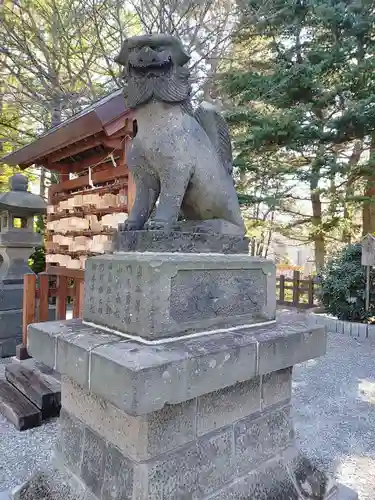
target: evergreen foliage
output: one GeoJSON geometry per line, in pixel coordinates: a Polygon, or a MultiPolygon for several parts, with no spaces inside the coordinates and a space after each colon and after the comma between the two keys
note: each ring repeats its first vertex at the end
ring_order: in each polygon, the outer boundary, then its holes
{"type": "Polygon", "coordinates": [[[370,322],[371,318],[375,316],[375,270],[372,269],[370,275],[370,306],[369,311],[365,312],[365,292],[366,280],[365,267],[361,265],[361,244],[354,244],[346,247],[331,258],[325,267],[320,277],[320,299],[326,311],[341,320],[360,322],[370,322]]]}
{"type": "Polygon", "coordinates": [[[366,175],[372,175],[373,150],[366,161],[362,155],[369,152],[372,135],[375,130],[375,37],[375,4],[368,0],[347,1],[329,0],[272,0],[271,5],[272,14],[256,15],[262,4],[262,0],[249,0],[241,22],[243,28],[233,43],[240,53],[249,53],[240,64],[234,56],[235,62],[223,76],[222,86],[233,106],[229,118],[234,136],[237,165],[253,178],[255,169],[272,184],[275,180],[285,188],[281,191],[269,193],[283,199],[295,200],[294,208],[284,207],[284,212],[293,218],[290,228],[299,229],[307,240],[314,243],[317,269],[322,269],[329,244],[332,240],[347,241],[358,235],[358,228],[353,222],[353,209],[366,201],[375,202],[363,194],[361,183],[366,175]],[[265,175],[260,165],[267,165],[265,175]]]}

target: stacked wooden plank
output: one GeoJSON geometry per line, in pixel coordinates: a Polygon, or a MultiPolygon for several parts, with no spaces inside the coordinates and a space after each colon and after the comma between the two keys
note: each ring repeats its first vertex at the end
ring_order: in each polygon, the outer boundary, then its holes
{"type": "Polygon", "coordinates": [[[33,360],[22,362],[15,362],[6,366],[5,373],[5,379],[0,379],[0,413],[11,422],[21,431],[41,425],[42,421],[59,415],[61,404],[61,394],[60,383],[54,375],[49,373],[44,373],[40,366],[36,366],[33,360]]]}
{"type": "Polygon", "coordinates": [[[84,269],[87,256],[105,253],[111,250],[113,234],[117,229],[119,224],[124,222],[127,218],[127,197],[125,189],[119,189],[117,193],[113,193],[106,190],[102,192],[88,192],[70,195],[48,207],[48,214],[47,228],[48,234],[46,262],[73,269],[84,269]]]}

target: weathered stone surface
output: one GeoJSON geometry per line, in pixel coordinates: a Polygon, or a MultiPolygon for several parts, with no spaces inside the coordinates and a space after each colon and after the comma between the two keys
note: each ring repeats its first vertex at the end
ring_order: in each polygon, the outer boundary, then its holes
{"type": "Polygon", "coordinates": [[[100,345],[118,341],[119,337],[97,329],[83,325],[82,321],[69,320],[67,321],[57,321],[32,324],[28,326],[28,351],[32,356],[60,373],[73,372],[69,375],[82,385],[87,385],[88,381],[89,368],[89,358],[91,350],[100,345]],[[41,335],[33,335],[34,331],[38,330],[40,325],[42,328],[41,335]]]}
{"type": "Polygon", "coordinates": [[[260,377],[254,377],[248,381],[238,383],[233,386],[229,387],[198,397],[197,430],[198,434],[202,435],[219,428],[223,427],[252,414],[260,411],[260,377]]]}
{"type": "MultiPolygon", "coordinates": [[[[202,496],[203,492],[198,482],[197,465],[200,464],[198,456],[193,448],[187,450],[188,463],[184,463],[177,456],[172,456],[169,464],[162,462],[138,465],[137,481],[133,480],[132,465],[112,448],[112,459],[108,459],[110,453],[107,448],[106,468],[103,486],[100,497],[95,496],[72,472],[62,468],[39,472],[24,484],[12,492],[11,500],[151,500],[197,500],[202,498],[212,500],[301,500],[358,500],[358,496],[349,488],[322,480],[326,487],[320,489],[322,475],[308,461],[302,460],[306,465],[306,473],[301,475],[305,480],[302,491],[296,482],[292,459],[287,457],[292,453],[297,456],[296,450],[290,450],[265,462],[257,468],[231,482],[225,484],[211,495],[202,496]],[[308,474],[314,468],[314,474],[308,474]]],[[[215,446],[211,456],[217,455],[219,447],[215,446]]],[[[213,479],[221,482],[214,471],[213,479]]]]}
{"type": "Polygon", "coordinates": [[[67,468],[72,474],[76,475],[83,484],[85,492],[85,500],[93,500],[97,498],[103,500],[121,500],[132,499],[134,463],[122,454],[118,448],[106,441],[105,437],[98,434],[91,429],[84,423],[68,413],[64,409],[60,420],[61,424],[61,439],[60,444],[55,452],[55,464],[60,468],[67,468]]]}
{"type": "Polygon", "coordinates": [[[213,500],[298,500],[302,499],[307,500],[357,500],[358,497],[354,491],[331,480],[306,459],[298,454],[296,448],[289,448],[283,453],[264,462],[260,466],[226,485],[209,498],[213,500]],[[296,478],[297,474],[303,482],[299,482],[296,478]],[[299,463],[299,468],[295,465],[299,463]]]}
{"type": "Polygon", "coordinates": [[[64,469],[56,469],[37,472],[25,483],[12,491],[12,500],[89,500],[86,496],[86,491],[82,483],[70,472],[64,469]]]}
{"type": "Polygon", "coordinates": [[[80,476],[85,484],[96,496],[100,497],[103,484],[106,447],[105,441],[99,436],[87,427],[86,427],[84,432],[83,447],[81,471],[80,476]]]}
{"type": "Polygon", "coordinates": [[[170,35],[155,34],[126,39],[117,60],[125,69],[127,84],[124,94],[127,107],[134,110],[137,126],[137,132],[127,156],[127,163],[136,181],[136,198],[124,229],[142,229],[155,207],[155,215],[150,225],[154,228],[171,229],[181,215],[189,221],[194,221],[198,227],[204,222],[215,222],[219,219],[232,226],[243,236],[245,229],[232,176],[233,167],[232,148],[227,124],[214,106],[207,103],[201,105],[193,112],[190,100],[191,86],[189,82],[189,71],[185,66],[189,59],[179,40],[170,35]]]}
{"type": "Polygon", "coordinates": [[[292,444],[293,440],[293,430],[290,412],[290,406],[277,408],[255,419],[251,417],[241,420],[234,425],[234,434],[235,458],[237,470],[240,474],[248,471],[263,461],[270,458],[292,444]]]}
{"type": "Polygon", "coordinates": [[[22,310],[0,310],[0,340],[5,339],[17,337],[19,339],[21,335],[22,329],[22,310]]]}
{"type": "Polygon", "coordinates": [[[71,471],[75,471],[79,475],[82,463],[82,452],[84,440],[84,435],[85,427],[82,422],[72,416],[63,409],[61,412],[59,421],[60,427],[60,440],[58,444],[58,450],[63,457],[64,463],[71,471]]]}
{"type": "MultiPolygon", "coordinates": [[[[16,346],[21,342],[22,336],[22,310],[0,310],[0,357],[7,357],[15,355],[16,351],[16,346]]],[[[8,307],[9,304],[5,306],[8,307]]]]}
{"type": "Polygon", "coordinates": [[[196,400],[191,400],[172,406],[168,405],[158,411],[139,417],[132,416],[117,408],[107,401],[86,390],[65,376],[62,385],[62,401],[65,410],[83,422],[106,440],[116,446],[124,455],[136,460],[144,460],[171,450],[190,442],[196,438],[196,400]]]}
{"type": "Polygon", "coordinates": [[[140,346],[129,341],[97,348],[91,353],[91,368],[90,387],[92,391],[107,398],[117,406],[132,414],[144,414],[161,408],[166,404],[176,404],[206,393],[246,379],[256,374],[256,344],[252,338],[245,339],[234,334],[227,334],[221,338],[214,336],[164,346],[140,346]],[[106,380],[111,380],[111,389],[109,390],[106,380]]]}
{"type": "Polygon", "coordinates": [[[16,426],[17,430],[26,430],[40,425],[42,421],[42,415],[40,410],[34,405],[22,394],[10,384],[6,381],[0,379],[0,413],[16,426]]]}
{"type": "Polygon", "coordinates": [[[101,345],[107,345],[120,339],[116,336],[103,331],[87,328],[81,332],[85,335],[79,335],[73,330],[69,334],[62,330],[56,339],[56,348],[55,369],[60,373],[65,373],[69,370],[73,379],[81,385],[86,386],[88,381],[89,371],[90,354],[92,350],[101,345]]]}
{"type": "Polygon", "coordinates": [[[165,455],[163,459],[158,459],[144,465],[145,470],[143,478],[144,482],[141,486],[143,491],[148,493],[148,496],[138,497],[144,499],[163,500],[172,498],[184,500],[189,500],[196,497],[195,493],[198,488],[199,456],[197,446],[195,444],[181,449],[175,452],[165,455]]]}
{"type": "Polygon", "coordinates": [[[31,324],[28,327],[27,348],[30,355],[31,355],[39,361],[43,362],[47,366],[56,369],[56,356],[57,346],[56,339],[62,330],[68,333],[72,333],[72,331],[66,323],[61,321],[54,321],[52,322],[47,322],[43,323],[31,324]],[[43,324],[43,328],[38,328],[43,324]]]}
{"type": "Polygon", "coordinates": [[[204,498],[222,487],[226,483],[235,477],[235,472],[233,458],[233,427],[228,427],[214,433],[203,436],[198,442],[198,452],[199,456],[197,486],[197,491],[194,498],[204,498]]]}
{"type": "Polygon", "coordinates": [[[5,371],[5,375],[6,379],[32,402],[36,406],[41,410],[43,419],[59,415],[61,403],[61,389],[60,385],[54,378],[44,374],[36,368],[30,369],[22,363],[13,363],[6,366],[5,371]]]}
{"type": "Polygon", "coordinates": [[[325,328],[319,327],[312,329],[305,328],[303,334],[301,331],[302,324],[285,325],[289,334],[285,335],[285,330],[277,328],[273,331],[257,334],[257,339],[259,343],[259,373],[263,374],[282,369],[288,366],[292,366],[308,359],[313,359],[325,354],[326,350],[327,334],[325,328]]]}
{"type": "Polygon", "coordinates": [[[164,337],[181,336],[194,332],[260,322],[274,319],[276,309],[275,286],[275,267],[272,262],[243,255],[198,254],[178,253],[139,253],[129,252],[91,258],[87,262],[85,272],[85,295],[84,320],[115,329],[126,334],[130,334],[152,340],[164,337]]]}
{"type": "Polygon", "coordinates": [[[0,358],[3,358],[10,357],[16,354],[16,350],[17,346],[21,342],[22,336],[20,332],[19,336],[6,339],[0,340],[0,358]]]}
{"type": "Polygon", "coordinates": [[[214,253],[235,254],[239,253],[248,254],[249,239],[238,236],[205,232],[184,232],[176,230],[169,232],[153,230],[141,230],[139,231],[120,231],[115,233],[114,242],[114,251],[129,252],[133,251],[142,252],[169,252],[192,253],[214,253]]]}
{"type": "Polygon", "coordinates": [[[285,369],[276,371],[262,376],[262,410],[273,405],[278,404],[284,401],[288,401],[291,397],[292,375],[292,367],[290,367],[285,369]]]}
{"type": "Polygon", "coordinates": [[[55,367],[56,345],[62,346],[66,355],[64,362],[58,361],[61,372],[129,414],[140,415],[159,410],[166,404],[176,404],[250,379],[260,374],[266,374],[324,354],[326,346],[326,331],[321,328],[308,328],[302,323],[293,325],[285,323],[215,334],[159,345],[145,345],[125,340],[84,324],[77,319],[63,322],[42,323],[29,326],[29,350],[32,355],[49,366],[55,367]],[[84,360],[84,370],[77,371],[77,365],[83,362],[76,359],[84,360]]]}
{"type": "Polygon", "coordinates": [[[246,475],[239,478],[230,484],[225,486],[209,499],[216,500],[301,500],[292,481],[288,475],[287,470],[283,465],[278,458],[268,461],[259,468],[252,471],[246,475]]]}
{"type": "Polygon", "coordinates": [[[133,500],[133,485],[134,465],[124,457],[116,447],[112,446],[108,446],[106,450],[103,485],[101,495],[102,500],[133,500]]]}
{"type": "Polygon", "coordinates": [[[0,311],[15,310],[21,310],[23,302],[23,281],[19,284],[15,284],[7,285],[2,284],[0,287],[0,311]]]}

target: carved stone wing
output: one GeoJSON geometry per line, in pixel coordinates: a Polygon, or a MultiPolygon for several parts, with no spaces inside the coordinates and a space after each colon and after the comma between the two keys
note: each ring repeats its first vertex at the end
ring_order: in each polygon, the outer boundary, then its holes
{"type": "Polygon", "coordinates": [[[225,120],[216,107],[212,103],[204,102],[194,111],[194,116],[206,133],[214,146],[224,167],[228,171],[228,175],[232,175],[233,167],[233,162],[232,149],[228,126],[225,120]]]}

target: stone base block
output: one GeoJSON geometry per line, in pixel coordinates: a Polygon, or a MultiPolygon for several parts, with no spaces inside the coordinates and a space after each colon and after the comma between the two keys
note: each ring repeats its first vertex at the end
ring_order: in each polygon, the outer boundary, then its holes
{"type": "MultiPolygon", "coordinates": [[[[208,500],[358,500],[358,495],[348,487],[338,484],[331,488],[328,492],[323,491],[326,487],[326,481],[320,486],[324,493],[316,495],[309,494],[310,490],[316,493],[317,483],[314,476],[307,478],[313,483],[305,482],[304,489],[294,488],[293,482],[295,475],[289,472],[283,459],[269,462],[268,467],[244,477],[229,485],[216,495],[210,496],[208,500]],[[303,496],[298,494],[303,490],[303,496]]],[[[4,494],[4,500],[104,500],[104,497],[97,498],[89,489],[84,487],[72,473],[58,469],[35,474],[31,479],[14,491],[12,495],[4,494]]],[[[117,497],[123,500],[138,500],[137,496],[133,498],[124,492],[122,497],[111,494],[106,500],[112,500],[117,497]]],[[[181,495],[165,498],[165,500],[187,500],[192,498],[181,495]]],[[[0,493],[0,500],[3,499],[0,493]]]]}
{"type": "Polygon", "coordinates": [[[0,311],[4,311],[22,309],[23,299],[23,279],[18,282],[20,283],[6,284],[0,282],[0,311]]]}
{"type": "Polygon", "coordinates": [[[12,310],[0,311],[0,340],[10,338],[21,334],[22,330],[22,309],[12,310]]]}
{"type": "Polygon", "coordinates": [[[152,230],[124,231],[120,231],[115,234],[114,241],[114,251],[129,252],[133,251],[140,252],[162,252],[199,253],[248,254],[249,248],[249,239],[239,236],[224,234],[215,234],[207,232],[187,232],[187,227],[186,232],[177,230],[166,233],[164,231],[152,230]]]}
{"type": "MultiPolygon", "coordinates": [[[[79,486],[74,500],[248,500],[331,500],[340,498],[335,484],[299,456],[295,448],[290,406],[292,370],[293,364],[325,354],[326,334],[324,329],[307,329],[304,324],[281,324],[215,334],[158,345],[143,345],[82,323],[78,320],[33,325],[29,327],[29,351],[44,363],[62,373],[60,437],[56,454],[60,468],[73,476],[79,486]]],[[[18,497],[17,500],[25,500],[30,497],[18,497]]]]}
{"type": "MultiPolygon", "coordinates": [[[[130,415],[142,415],[161,409],[167,404],[181,403],[214,391],[264,375],[273,378],[272,372],[288,368],[298,363],[323,355],[326,350],[326,333],[324,328],[307,328],[304,322],[291,324],[286,323],[254,328],[246,328],[230,332],[211,334],[195,338],[157,345],[143,345],[85,324],[78,320],[47,322],[28,326],[28,352],[46,365],[69,377],[84,388],[105,399],[130,415]]],[[[272,401],[277,395],[277,391],[269,390],[264,393],[265,401],[272,401]]]]}
{"type": "MultiPolygon", "coordinates": [[[[31,479],[13,491],[12,500],[193,500],[358,500],[357,494],[350,488],[337,484],[303,457],[293,445],[285,449],[276,456],[264,461],[245,474],[237,476],[233,481],[225,482],[216,469],[217,465],[222,471],[224,466],[220,459],[221,448],[216,445],[210,448],[210,455],[217,455],[217,463],[211,466],[211,472],[222,487],[207,496],[203,491],[205,484],[197,475],[192,478],[186,471],[191,466],[195,467],[195,455],[187,455],[188,464],[183,464],[182,459],[177,462],[164,457],[164,462],[157,464],[135,464],[125,458],[117,448],[101,443],[97,435],[91,434],[86,430],[83,440],[84,451],[89,455],[83,455],[80,468],[72,470],[64,465],[64,458],[58,451],[55,455],[55,468],[35,474],[31,479]],[[77,477],[77,473],[84,476],[77,477]]],[[[202,466],[198,458],[197,463],[203,477],[210,477],[207,467],[202,466]]]]}
{"type": "Polygon", "coordinates": [[[85,289],[84,320],[128,334],[150,340],[176,336],[184,336],[191,333],[262,322],[275,319],[276,307],[275,280],[275,266],[273,262],[244,255],[197,254],[179,253],[150,253],[125,252],[112,255],[99,256],[88,259],[85,270],[85,289]]]}
{"type": "Polygon", "coordinates": [[[97,500],[71,472],[61,468],[51,468],[51,469],[38,472],[22,485],[14,489],[11,493],[11,500],[97,500]]]}
{"type": "Polygon", "coordinates": [[[5,358],[10,357],[15,355],[17,351],[17,347],[22,339],[22,335],[20,334],[15,337],[12,337],[0,340],[0,358],[5,358]]]}

